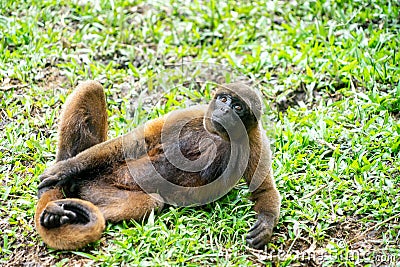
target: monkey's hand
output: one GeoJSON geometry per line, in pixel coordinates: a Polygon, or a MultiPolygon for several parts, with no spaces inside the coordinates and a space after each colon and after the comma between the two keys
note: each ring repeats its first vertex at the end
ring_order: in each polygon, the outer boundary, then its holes
{"type": "Polygon", "coordinates": [[[271,238],[274,225],[275,216],[269,213],[263,213],[258,215],[258,219],[257,221],[249,231],[249,233],[246,237],[246,240],[248,244],[252,247],[256,249],[261,249],[269,242],[271,238]]]}
{"type": "Polygon", "coordinates": [[[38,192],[39,196],[50,189],[56,186],[61,186],[67,183],[71,177],[79,173],[79,166],[71,159],[67,159],[69,160],[60,161],[56,163],[44,171],[39,177],[39,179],[41,182],[38,187],[38,192]]]}

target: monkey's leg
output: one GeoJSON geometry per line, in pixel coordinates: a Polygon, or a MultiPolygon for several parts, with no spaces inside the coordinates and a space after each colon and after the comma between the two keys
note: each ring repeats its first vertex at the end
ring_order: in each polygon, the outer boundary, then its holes
{"type": "Polygon", "coordinates": [[[90,147],[107,140],[107,116],[105,95],[102,86],[98,83],[93,81],[89,81],[79,85],[67,99],[62,112],[58,133],[59,137],[56,161],[64,160],[72,157],[90,147]]]}
{"type": "Polygon", "coordinates": [[[96,172],[114,164],[129,159],[138,159],[145,155],[148,151],[161,142],[161,133],[165,118],[162,118],[153,120],[149,123],[138,127],[129,133],[125,135],[100,143],[85,150],[78,154],[74,157],[58,162],[46,170],[39,178],[42,182],[38,185],[39,190],[63,183],[69,179],[78,176],[84,172],[96,172]]]}
{"type": "MultiPolygon", "coordinates": [[[[103,142],[107,140],[107,114],[105,96],[102,86],[98,83],[94,81],[89,81],[81,84],[69,95],[63,107],[59,124],[58,131],[59,140],[56,158],[56,162],[62,162],[75,156],[90,147],[103,142]]],[[[55,184],[45,186],[39,186],[39,196],[48,189],[52,188],[55,184]]]]}
{"type": "MultiPolygon", "coordinates": [[[[104,219],[99,209],[89,202],[77,199],[65,199],[60,187],[58,186],[54,187],[42,187],[39,191],[40,198],[37,205],[35,216],[35,224],[38,231],[45,243],[54,248],[59,249],[73,249],[81,247],[100,238],[102,232],[105,226],[104,219]]],[[[69,96],[64,106],[59,126],[59,140],[56,161],[64,160],[74,156],[80,152],[90,147],[106,140],[107,126],[107,118],[105,98],[103,90],[100,84],[92,81],[81,84],[76,88],[74,92],[69,96]]]]}
{"type": "Polygon", "coordinates": [[[162,198],[157,194],[148,194],[142,191],[133,191],[122,189],[103,183],[92,182],[81,189],[81,198],[89,201],[98,207],[106,220],[115,222],[125,220],[133,219],[138,221],[148,216],[153,209],[158,212],[162,210],[163,206],[162,198]]]}

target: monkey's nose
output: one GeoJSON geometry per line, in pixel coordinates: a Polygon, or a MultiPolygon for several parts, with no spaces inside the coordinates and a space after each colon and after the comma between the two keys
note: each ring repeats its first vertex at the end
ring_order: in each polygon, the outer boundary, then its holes
{"type": "Polygon", "coordinates": [[[224,115],[225,114],[227,113],[231,110],[230,109],[229,107],[221,107],[220,109],[224,115]]]}

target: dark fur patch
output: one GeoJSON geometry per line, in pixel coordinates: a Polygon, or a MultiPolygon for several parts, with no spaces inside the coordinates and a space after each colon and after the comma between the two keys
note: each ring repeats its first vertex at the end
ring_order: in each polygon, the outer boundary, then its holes
{"type": "Polygon", "coordinates": [[[208,160],[205,161],[212,163],[205,169],[193,172],[182,170],[176,167],[168,161],[166,153],[159,153],[156,157],[153,157],[152,161],[153,165],[159,174],[167,180],[177,185],[189,187],[195,187],[207,184],[220,176],[223,171],[230,154],[230,144],[217,135],[211,134],[205,130],[202,119],[198,118],[191,121],[182,128],[179,136],[179,140],[171,140],[170,142],[163,144],[164,152],[167,150],[175,151],[179,150],[186,159],[190,161],[195,161],[201,156],[208,160]],[[210,149],[207,147],[201,151],[200,144],[203,139],[209,139],[216,147],[217,152],[214,159],[210,149]]]}

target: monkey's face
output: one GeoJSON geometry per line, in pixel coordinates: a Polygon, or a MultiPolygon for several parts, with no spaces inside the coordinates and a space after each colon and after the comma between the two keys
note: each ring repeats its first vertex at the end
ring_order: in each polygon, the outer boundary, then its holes
{"type": "Polygon", "coordinates": [[[212,133],[217,134],[226,140],[240,140],[243,136],[247,135],[250,130],[257,126],[257,120],[253,113],[245,101],[244,101],[232,92],[224,90],[218,92],[210,103],[205,119],[205,126],[208,131],[212,133]]]}

